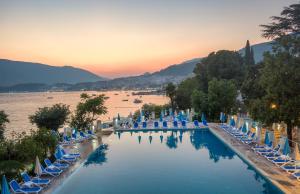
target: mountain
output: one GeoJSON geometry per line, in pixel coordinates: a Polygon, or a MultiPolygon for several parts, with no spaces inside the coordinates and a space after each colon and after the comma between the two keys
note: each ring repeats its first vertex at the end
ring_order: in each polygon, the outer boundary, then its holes
{"type": "Polygon", "coordinates": [[[75,84],[81,82],[91,82],[100,81],[105,79],[85,70],[68,66],[59,67],[53,66],[37,63],[26,62],[20,61],[15,61],[3,59],[0,59],[0,86],[10,86],[18,84],[36,83],[45,84],[53,84],[60,83],[75,84]]]}
{"type": "MultiPolygon", "coordinates": [[[[19,92],[24,91],[36,91],[59,90],[91,90],[114,89],[126,88],[130,89],[156,87],[161,87],[169,82],[178,83],[187,78],[193,76],[193,70],[197,63],[201,62],[201,58],[195,58],[181,63],[172,65],[159,71],[152,73],[146,73],[142,75],[119,78],[108,80],[81,69],[70,67],[55,67],[41,64],[21,62],[17,62],[5,60],[0,60],[0,85],[6,85],[19,84],[12,87],[0,87],[0,92],[17,91],[19,92]],[[63,84],[54,84],[56,83],[65,83],[63,84]]],[[[258,44],[252,46],[254,53],[255,61],[258,62],[262,60],[264,52],[272,50],[272,42],[267,42],[258,44]]],[[[242,48],[238,52],[244,55],[246,49],[242,48]]]]}

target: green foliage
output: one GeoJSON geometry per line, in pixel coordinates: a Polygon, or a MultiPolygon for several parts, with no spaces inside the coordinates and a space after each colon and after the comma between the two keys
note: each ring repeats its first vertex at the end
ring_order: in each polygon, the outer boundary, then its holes
{"type": "Polygon", "coordinates": [[[243,60],[239,53],[234,51],[223,50],[219,50],[221,51],[214,52],[210,54],[197,65],[201,67],[196,67],[195,71],[194,71],[200,80],[198,80],[199,82],[203,81],[207,81],[207,83],[202,83],[199,85],[203,85],[205,86],[208,82],[214,78],[219,79],[221,79],[234,80],[237,85],[240,86],[240,84],[244,77],[245,69],[243,64],[243,60]],[[204,70],[206,72],[201,72],[204,70]]]}
{"type": "Polygon", "coordinates": [[[166,87],[165,89],[166,93],[166,97],[167,96],[170,98],[171,106],[174,110],[175,106],[175,101],[176,91],[176,87],[173,83],[169,83],[166,87]]]}
{"type": "Polygon", "coordinates": [[[232,80],[218,80],[214,78],[209,83],[208,93],[207,95],[209,111],[208,115],[209,115],[210,119],[217,120],[218,120],[220,112],[228,113],[232,113],[233,109],[233,108],[236,104],[237,92],[236,86],[232,80]]]}
{"type": "Polygon", "coordinates": [[[181,82],[178,86],[176,94],[175,101],[179,109],[184,110],[190,108],[191,108],[192,104],[191,97],[193,91],[197,89],[198,89],[198,82],[197,82],[195,77],[191,78],[189,78],[181,82]]]}
{"type": "Polygon", "coordinates": [[[0,173],[12,178],[17,176],[22,169],[23,171],[26,165],[35,163],[35,157],[39,155],[39,158],[45,158],[48,153],[53,154],[58,141],[56,137],[47,129],[42,128],[37,131],[32,131],[31,135],[20,134],[19,139],[15,140],[16,141],[10,140],[5,140],[0,143],[0,173]]]}
{"type": "Polygon", "coordinates": [[[194,108],[196,112],[201,113],[205,113],[207,115],[209,109],[208,102],[208,98],[206,93],[200,90],[194,90],[191,97],[192,101],[192,105],[194,108]]]}
{"type": "Polygon", "coordinates": [[[245,48],[245,51],[244,62],[247,69],[251,67],[251,66],[255,64],[254,57],[254,55],[252,47],[251,48],[249,40],[247,40],[245,48]]]}
{"type": "Polygon", "coordinates": [[[106,98],[104,94],[103,94],[96,96],[91,96],[85,93],[82,93],[80,97],[81,97],[81,102],[79,102],[76,108],[75,114],[72,116],[71,121],[71,126],[79,130],[82,130],[87,128],[92,125],[92,124],[97,118],[97,116],[102,115],[107,113],[107,109],[104,105],[106,98]]]}
{"type": "Polygon", "coordinates": [[[265,25],[261,25],[263,28],[263,36],[266,38],[278,38],[283,37],[292,33],[299,33],[300,29],[300,3],[296,3],[284,8],[285,9],[281,12],[281,16],[274,16],[270,18],[274,21],[272,23],[265,25]]]}
{"type": "Polygon", "coordinates": [[[9,122],[8,117],[8,116],[2,109],[0,112],[0,141],[4,139],[4,136],[5,124],[9,122]]]}
{"type": "Polygon", "coordinates": [[[254,88],[255,87],[262,89],[263,93],[256,90],[252,95],[244,91],[247,102],[247,106],[252,117],[266,124],[283,121],[287,124],[288,138],[292,139],[292,127],[300,124],[300,100],[300,64],[300,39],[299,35],[300,27],[300,4],[294,4],[288,7],[285,7],[280,16],[272,16],[273,23],[266,25],[262,25],[263,29],[263,36],[267,38],[275,38],[275,44],[273,50],[273,54],[267,53],[264,56],[264,60],[258,70],[259,73],[249,73],[249,80],[244,82],[245,89],[250,89],[252,83],[254,88]]]}
{"type": "Polygon", "coordinates": [[[241,91],[242,95],[245,105],[249,106],[249,105],[253,99],[254,100],[258,98],[262,98],[265,94],[265,90],[261,85],[259,82],[260,81],[261,73],[260,71],[264,64],[260,63],[259,64],[249,67],[247,74],[241,88],[241,91]]]}
{"type": "MultiPolygon", "coordinates": [[[[151,118],[152,112],[155,112],[155,118],[159,118],[162,110],[167,110],[171,107],[170,104],[160,105],[158,105],[150,103],[148,104],[144,104],[141,109],[144,111],[145,117],[146,118],[148,119],[150,116],[151,118]]],[[[133,119],[137,119],[140,115],[140,110],[136,110],[138,111],[135,111],[133,115],[133,119]]]]}
{"type": "Polygon", "coordinates": [[[33,115],[29,116],[29,118],[32,124],[36,124],[38,128],[45,128],[57,131],[67,120],[70,113],[69,106],[68,106],[64,104],[56,104],[51,107],[47,107],[39,108],[37,112],[33,115]]]}

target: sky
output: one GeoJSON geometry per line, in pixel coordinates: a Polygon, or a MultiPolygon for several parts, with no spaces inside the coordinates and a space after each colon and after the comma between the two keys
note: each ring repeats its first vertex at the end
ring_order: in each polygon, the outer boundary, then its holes
{"type": "Polygon", "coordinates": [[[173,64],[194,58],[207,56],[211,52],[221,49],[238,50],[244,46],[247,39],[253,44],[268,41],[261,37],[261,29],[260,24],[266,24],[270,22],[270,16],[279,15],[284,6],[299,2],[299,0],[172,0],[113,0],[109,1],[95,0],[47,0],[0,0],[0,58],[7,59],[42,63],[57,66],[69,65],[85,69],[99,75],[111,78],[142,74],[146,72],[154,72],[173,64]]]}

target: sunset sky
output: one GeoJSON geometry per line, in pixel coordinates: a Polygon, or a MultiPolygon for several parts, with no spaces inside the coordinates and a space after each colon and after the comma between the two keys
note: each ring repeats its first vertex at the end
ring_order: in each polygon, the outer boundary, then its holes
{"type": "Polygon", "coordinates": [[[145,72],[152,72],[168,66],[193,58],[206,56],[210,52],[220,49],[237,50],[245,45],[246,40],[250,39],[252,44],[267,41],[261,37],[260,25],[270,22],[270,16],[279,14],[284,6],[299,2],[298,0],[182,0],[164,0],[158,1],[152,0],[113,0],[109,1],[91,0],[64,0],[0,0],[0,58],[44,63],[57,66],[69,65],[86,69],[103,76],[110,77],[116,77],[141,74],[145,72]]]}

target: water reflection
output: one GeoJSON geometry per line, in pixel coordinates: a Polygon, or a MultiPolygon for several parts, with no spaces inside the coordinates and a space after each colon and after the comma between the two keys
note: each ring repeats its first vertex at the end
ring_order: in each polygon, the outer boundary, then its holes
{"type": "Polygon", "coordinates": [[[217,139],[212,133],[207,133],[206,131],[200,130],[193,130],[195,131],[191,131],[191,133],[190,140],[193,146],[198,150],[204,148],[206,148],[209,152],[209,157],[215,161],[213,162],[218,162],[221,157],[224,158],[232,159],[234,157],[235,153],[226,146],[224,146],[222,142],[217,139]]]}
{"type": "MultiPolygon", "coordinates": [[[[219,162],[220,158],[226,158],[231,159],[234,157],[235,153],[220,141],[213,134],[206,130],[194,130],[188,131],[180,130],[168,131],[164,130],[160,132],[159,139],[161,144],[164,142],[164,138],[166,138],[165,145],[170,149],[178,149],[178,143],[182,144],[182,142],[188,140],[184,136],[188,137],[189,135],[190,142],[196,150],[204,149],[208,150],[209,154],[209,158],[215,162],[219,162]]],[[[142,137],[141,133],[149,134],[148,140],[151,145],[155,139],[156,135],[158,139],[158,132],[150,132],[143,130],[142,132],[138,132],[137,138],[140,145],[142,142],[142,137]]],[[[130,133],[130,137],[133,132],[117,132],[117,138],[121,140],[123,136],[121,133],[130,133]]],[[[124,139],[125,138],[129,138],[129,136],[124,135],[124,139]]]]}
{"type": "Polygon", "coordinates": [[[174,132],[171,132],[171,135],[167,137],[166,145],[171,149],[176,149],[177,147],[178,139],[174,134],[174,132]]]}
{"type": "Polygon", "coordinates": [[[107,162],[106,153],[107,149],[108,151],[108,146],[107,144],[103,144],[99,146],[95,151],[91,153],[87,159],[87,160],[84,164],[84,166],[87,166],[93,164],[101,165],[106,162],[107,162]]]}

